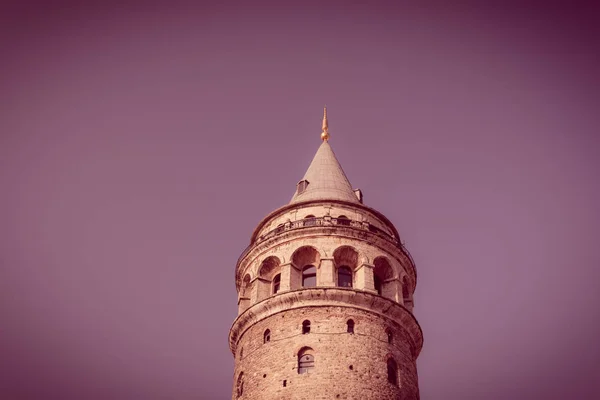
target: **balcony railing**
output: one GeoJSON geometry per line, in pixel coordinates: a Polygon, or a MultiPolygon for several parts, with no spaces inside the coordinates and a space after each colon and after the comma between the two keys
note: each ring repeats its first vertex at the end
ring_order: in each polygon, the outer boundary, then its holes
{"type": "Polygon", "coordinates": [[[381,229],[367,222],[356,221],[345,218],[321,217],[313,217],[286,223],[280,225],[274,229],[258,237],[256,243],[261,242],[288,231],[306,227],[325,226],[346,226],[363,230],[367,230],[384,237],[396,243],[398,241],[393,236],[381,229]]]}
{"type": "Polygon", "coordinates": [[[286,232],[307,227],[323,226],[328,227],[342,226],[370,232],[386,239],[398,245],[407,255],[412,260],[412,258],[405,248],[394,236],[383,230],[367,222],[356,221],[344,218],[320,217],[307,218],[300,220],[287,222],[278,226],[274,229],[258,237],[256,241],[246,248],[240,256],[237,264],[246,256],[253,246],[257,244],[286,232]]]}

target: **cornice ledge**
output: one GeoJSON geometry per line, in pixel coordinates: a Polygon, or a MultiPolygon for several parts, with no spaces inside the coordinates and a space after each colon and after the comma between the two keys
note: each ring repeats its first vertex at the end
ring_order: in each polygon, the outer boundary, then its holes
{"type": "Polygon", "coordinates": [[[367,206],[361,203],[348,202],[348,201],[336,199],[315,199],[313,200],[302,201],[295,203],[287,204],[271,212],[261,220],[251,235],[251,243],[255,242],[258,234],[267,221],[291,209],[304,207],[313,204],[340,204],[364,210],[372,213],[382,220],[386,225],[392,229],[394,236],[400,244],[401,241],[400,236],[394,224],[382,213],[373,208],[367,206]]]}
{"type": "Polygon", "coordinates": [[[317,288],[304,288],[297,290],[280,293],[255,304],[239,315],[233,323],[229,337],[229,343],[231,351],[235,355],[238,340],[250,326],[272,315],[294,309],[309,307],[336,306],[356,308],[379,315],[400,325],[410,335],[415,351],[415,359],[419,354],[423,345],[423,336],[422,331],[414,315],[403,306],[391,300],[368,292],[351,289],[317,287],[317,288]]]}

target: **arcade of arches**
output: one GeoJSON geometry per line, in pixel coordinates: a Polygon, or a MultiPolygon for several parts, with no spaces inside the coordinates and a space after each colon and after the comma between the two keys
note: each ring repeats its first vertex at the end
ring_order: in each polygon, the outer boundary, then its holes
{"type": "Polygon", "coordinates": [[[258,275],[253,278],[249,272],[245,275],[242,281],[239,294],[239,309],[240,313],[252,305],[277,293],[313,287],[334,287],[363,290],[370,292],[395,301],[407,307],[413,307],[411,283],[407,275],[396,271],[386,256],[379,256],[375,258],[372,265],[360,262],[360,256],[356,249],[351,246],[340,246],[333,253],[333,258],[322,258],[318,250],[311,246],[301,246],[293,252],[290,263],[282,263],[277,256],[269,256],[262,261],[258,269],[258,275]]]}

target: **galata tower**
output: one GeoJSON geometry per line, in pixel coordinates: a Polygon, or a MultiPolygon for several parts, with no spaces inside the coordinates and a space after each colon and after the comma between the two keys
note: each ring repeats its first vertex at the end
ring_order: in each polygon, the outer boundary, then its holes
{"type": "Polygon", "coordinates": [[[419,399],[416,361],[423,344],[422,330],[412,313],[416,276],[415,265],[393,224],[383,214],[363,204],[362,191],[352,188],[329,143],[327,112],[325,109],[321,136],[322,142],[304,176],[297,184],[291,202],[264,217],[252,234],[250,244],[239,257],[235,271],[239,310],[229,334],[229,345],[235,359],[232,399],[263,400],[369,399],[374,400],[419,399]]]}

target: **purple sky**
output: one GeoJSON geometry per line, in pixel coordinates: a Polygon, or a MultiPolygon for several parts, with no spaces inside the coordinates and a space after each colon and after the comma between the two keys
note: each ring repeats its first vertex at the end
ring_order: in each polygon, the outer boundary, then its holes
{"type": "Polygon", "coordinates": [[[322,106],[327,103],[332,145],[353,186],[363,189],[366,203],[392,219],[416,262],[418,273],[415,314],[425,333],[424,349],[417,363],[422,400],[600,398],[600,209],[600,99],[597,10],[578,6],[538,8],[508,5],[442,6],[443,2],[416,7],[360,2],[303,4],[246,2],[241,5],[159,5],[155,3],[121,5],[5,6],[0,13],[0,399],[82,400],[228,399],[234,366],[226,338],[237,311],[233,269],[255,226],[267,213],[288,202],[319,145],[322,106]]]}

